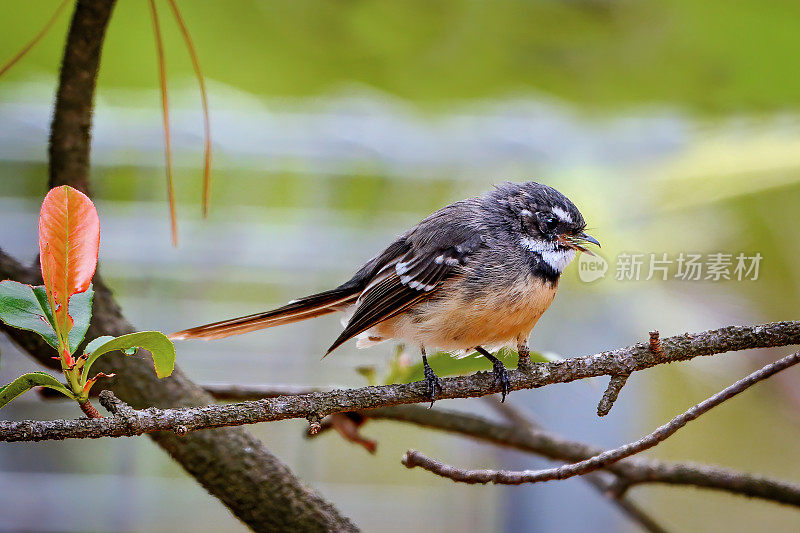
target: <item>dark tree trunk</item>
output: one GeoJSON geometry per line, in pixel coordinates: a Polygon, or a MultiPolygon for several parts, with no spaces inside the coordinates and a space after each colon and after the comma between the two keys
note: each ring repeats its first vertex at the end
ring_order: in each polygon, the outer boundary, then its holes
{"type": "MultiPolygon", "coordinates": [[[[255,531],[357,531],[356,527],[329,502],[299,481],[284,463],[270,453],[262,443],[240,427],[193,432],[185,437],[169,433],[155,434],[151,437],[235,515],[255,531]]],[[[114,0],[79,0],[74,11],[64,53],[50,137],[50,186],[66,184],[89,193],[89,156],[93,99],[105,31],[114,6],[114,0]]],[[[97,361],[98,370],[119,375],[107,384],[119,398],[136,408],[208,405],[214,401],[177,368],[170,378],[158,380],[147,356],[129,357],[116,353],[97,361]]],[[[94,316],[87,337],[91,339],[101,335],[119,335],[133,332],[134,328],[124,318],[111,293],[98,274],[95,278],[94,316]]],[[[14,340],[45,363],[46,354],[36,336],[23,331],[3,328],[14,340]]],[[[36,276],[11,260],[0,261],[0,279],[10,277],[26,281],[36,276]]]]}

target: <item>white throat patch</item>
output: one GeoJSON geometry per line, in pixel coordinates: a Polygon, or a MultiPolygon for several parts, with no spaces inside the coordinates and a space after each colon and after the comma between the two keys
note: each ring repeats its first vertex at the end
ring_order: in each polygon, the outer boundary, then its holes
{"type": "Polygon", "coordinates": [[[575,257],[576,251],[572,249],[566,250],[558,250],[547,252],[541,252],[542,259],[556,271],[560,273],[564,270],[575,257]]]}
{"type": "Polygon", "coordinates": [[[557,249],[554,243],[531,238],[532,237],[522,237],[521,242],[522,246],[532,252],[538,253],[547,264],[560,274],[575,257],[576,251],[572,249],[565,250],[561,249],[557,249]]]}

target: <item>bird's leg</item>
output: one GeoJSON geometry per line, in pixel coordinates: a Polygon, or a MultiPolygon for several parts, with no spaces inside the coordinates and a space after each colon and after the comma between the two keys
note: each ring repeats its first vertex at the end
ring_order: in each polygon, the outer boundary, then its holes
{"type": "Polygon", "coordinates": [[[436,399],[437,393],[441,393],[442,389],[440,380],[429,365],[424,347],[421,347],[422,357],[424,368],[424,380],[426,384],[427,393],[431,403],[430,407],[432,407],[436,399]]]}
{"type": "Polygon", "coordinates": [[[530,350],[528,345],[528,341],[527,337],[521,336],[517,338],[517,351],[519,356],[517,369],[523,372],[529,372],[531,369],[530,350]]]}
{"type": "Polygon", "coordinates": [[[495,379],[495,383],[501,387],[502,397],[501,401],[504,402],[506,395],[509,393],[511,384],[509,374],[507,370],[499,359],[480,346],[478,346],[474,349],[492,362],[493,368],[493,372],[495,379]]]}

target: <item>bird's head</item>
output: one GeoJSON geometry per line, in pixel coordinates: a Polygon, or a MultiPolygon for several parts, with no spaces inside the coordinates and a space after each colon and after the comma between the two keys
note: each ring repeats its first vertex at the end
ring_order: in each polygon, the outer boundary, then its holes
{"type": "Polygon", "coordinates": [[[518,236],[519,245],[537,255],[559,273],[568,265],[578,250],[593,255],[586,245],[593,244],[599,246],[599,242],[585,232],[586,223],[578,208],[565,196],[552,187],[534,182],[529,182],[518,184],[507,182],[498,186],[490,195],[501,205],[508,224],[518,236]]]}

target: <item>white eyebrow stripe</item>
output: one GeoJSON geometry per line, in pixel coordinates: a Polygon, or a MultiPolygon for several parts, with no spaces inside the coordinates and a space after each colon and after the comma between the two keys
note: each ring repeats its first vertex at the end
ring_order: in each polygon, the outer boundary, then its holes
{"type": "Polygon", "coordinates": [[[552,211],[563,221],[569,223],[573,222],[572,218],[568,212],[557,206],[553,206],[552,211]]]}

